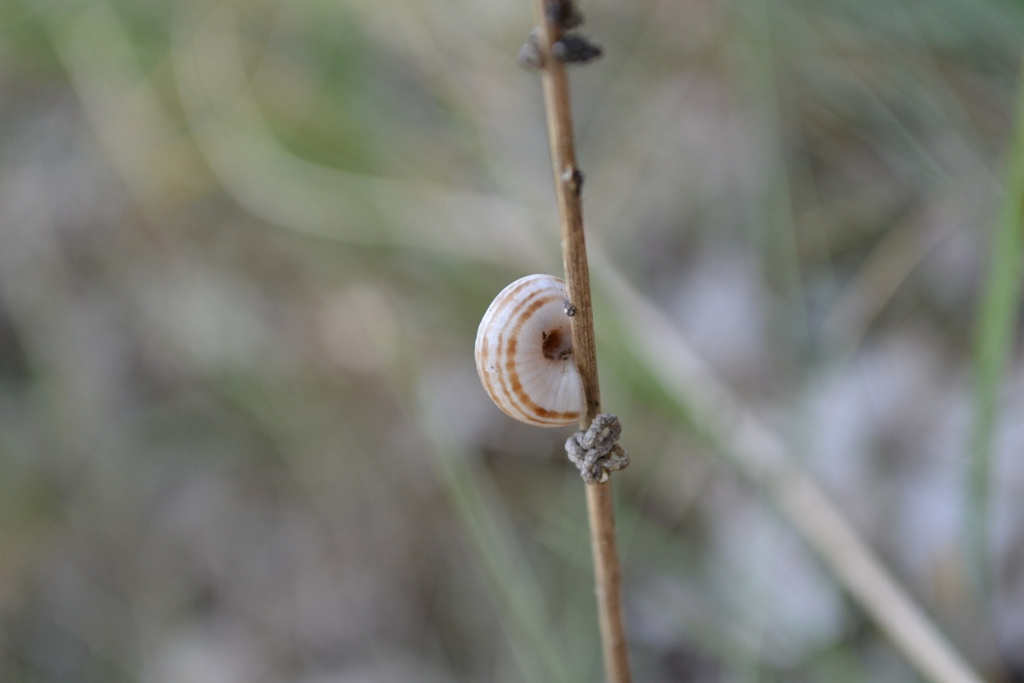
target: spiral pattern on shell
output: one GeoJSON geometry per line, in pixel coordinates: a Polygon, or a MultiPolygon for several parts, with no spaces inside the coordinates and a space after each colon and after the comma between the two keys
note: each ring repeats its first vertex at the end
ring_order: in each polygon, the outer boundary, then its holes
{"type": "Polygon", "coordinates": [[[488,308],[478,329],[475,347],[477,369],[484,388],[498,407],[510,417],[532,425],[554,427],[578,422],[584,413],[585,399],[580,376],[573,357],[570,321],[564,309],[566,298],[564,281],[551,275],[530,275],[515,281],[502,290],[488,308]]]}

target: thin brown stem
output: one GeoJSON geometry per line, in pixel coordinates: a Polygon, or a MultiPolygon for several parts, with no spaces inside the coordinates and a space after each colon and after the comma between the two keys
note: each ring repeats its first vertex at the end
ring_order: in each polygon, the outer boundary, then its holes
{"type": "Polygon", "coordinates": [[[611,485],[607,483],[586,485],[587,506],[590,523],[592,552],[595,570],[595,591],[597,600],[602,641],[602,648],[608,683],[627,683],[631,680],[628,656],[628,648],[624,629],[621,598],[621,571],[617,553],[611,485]]]}
{"type": "MultiPolygon", "coordinates": [[[[569,300],[575,309],[571,326],[575,360],[582,379],[587,408],[581,427],[586,429],[600,410],[600,400],[591,292],[584,234],[580,193],[583,177],[576,164],[568,80],[565,65],[552,57],[552,46],[561,37],[562,29],[545,8],[554,0],[534,0],[534,9],[539,30],[538,42],[543,66],[541,73],[561,233],[563,259],[569,300]]],[[[607,682],[612,683],[630,683],[627,643],[623,624],[620,565],[617,553],[611,485],[607,483],[585,485],[595,573],[595,588],[607,682]]]]}
{"type": "Polygon", "coordinates": [[[567,72],[564,64],[551,57],[551,47],[560,37],[561,29],[547,17],[544,8],[549,0],[535,0],[540,28],[539,42],[543,61],[542,78],[547,122],[561,232],[562,253],[569,299],[575,308],[572,327],[574,356],[582,379],[587,408],[583,428],[588,427],[590,422],[600,411],[600,400],[589,276],[582,216],[582,206],[580,195],[582,175],[576,164],[574,138],[567,72]]]}

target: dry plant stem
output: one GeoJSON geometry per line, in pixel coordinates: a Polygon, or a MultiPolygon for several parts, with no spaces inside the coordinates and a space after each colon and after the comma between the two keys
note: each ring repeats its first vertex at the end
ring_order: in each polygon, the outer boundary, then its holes
{"type": "Polygon", "coordinates": [[[611,485],[607,483],[585,485],[588,515],[590,522],[592,551],[595,570],[595,590],[598,606],[604,660],[607,680],[611,683],[627,683],[631,680],[628,657],[628,648],[623,625],[621,594],[621,571],[617,553],[611,485]]]}
{"type": "Polygon", "coordinates": [[[565,65],[552,58],[550,47],[558,38],[560,30],[548,21],[543,10],[545,0],[536,0],[541,28],[541,49],[544,56],[544,67],[541,72],[548,129],[561,231],[562,252],[569,300],[575,308],[572,324],[573,352],[582,381],[587,407],[583,428],[587,428],[590,422],[600,411],[600,398],[589,274],[584,235],[580,194],[581,176],[576,164],[568,82],[565,65]]]}
{"type": "MultiPolygon", "coordinates": [[[[580,196],[582,177],[576,164],[568,81],[565,65],[552,58],[551,46],[560,38],[561,28],[550,21],[545,10],[545,0],[534,0],[534,9],[539,32],[539,43],[544,65],[541,73],[561,232],[562,249],[568,297],[575,309],[571,327],[575,360],[582,379],[587,408],[581,427],[586,429],[600,410],[600,400],[592,304],[580,196]]],[[[609,683],[630,683],[627,645],[623,623],[621,592],[621,571],[617,553],[611,488],[610,483],[585,485],[595,576],[596,593],[606,676],[609,683]]]]}

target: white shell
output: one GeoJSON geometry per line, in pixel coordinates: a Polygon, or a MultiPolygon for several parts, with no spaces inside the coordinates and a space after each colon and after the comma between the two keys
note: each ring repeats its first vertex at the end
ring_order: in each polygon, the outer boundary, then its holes
{"type": "Polygon", "coordinates": [[[585,401],[581,380],[573,357],[570,322],[563,305],[566,299],[564,280],[548,275],[529,275],[514,282],[501,291],[486,311],[477,333],[475,348],[476,365],[484,388],[498,407],[510,417],[532,425],[554,427],[578,422],[584,413],[585,401]]]}

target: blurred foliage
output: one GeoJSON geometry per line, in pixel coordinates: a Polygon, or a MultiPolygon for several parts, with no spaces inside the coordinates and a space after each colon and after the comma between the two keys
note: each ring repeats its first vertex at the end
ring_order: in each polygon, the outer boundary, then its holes
{"type": "MultiPolygon", "coordinates": [[[[512,61],[531,24],[530,4],[451,1],[5,0],[0,14],[0,681],[600,681],[583,486],[560,452],[566,433],[515,425],[487,403],[471,363],[476,324],[492,296],[514,277],[561,267],[539,81],[512,61]]],[[[663,314],[731,388],[775,429],[953,641],[990,680],[1018,680],[1024,670],[1024,467],[1024,369],[1020,350],[1019,281],[1005,280],[1005,371],[987,379],[987,482],[970,490],[974,339],[994,332],[975,322],[990,271],[988,242],[1005,204],[1003,178],[1021,154],[1011,143],[1024,37],[1024,5],[1008,0],[585,2],[586,30],[605,47],[604,59],[571,75],[593,272],[604,407],[621,415],[634,464],[615,481],[636,681],[914,681],[915,673],[806,546],[762,491],[727,459],[676,396],[682,389],[643,362],[642,339],[660,331],[634,327],[607,289],[623,281],[663,314]],[[990,601],[973,592],[968,566],[988,577],[990,601]]]]}

